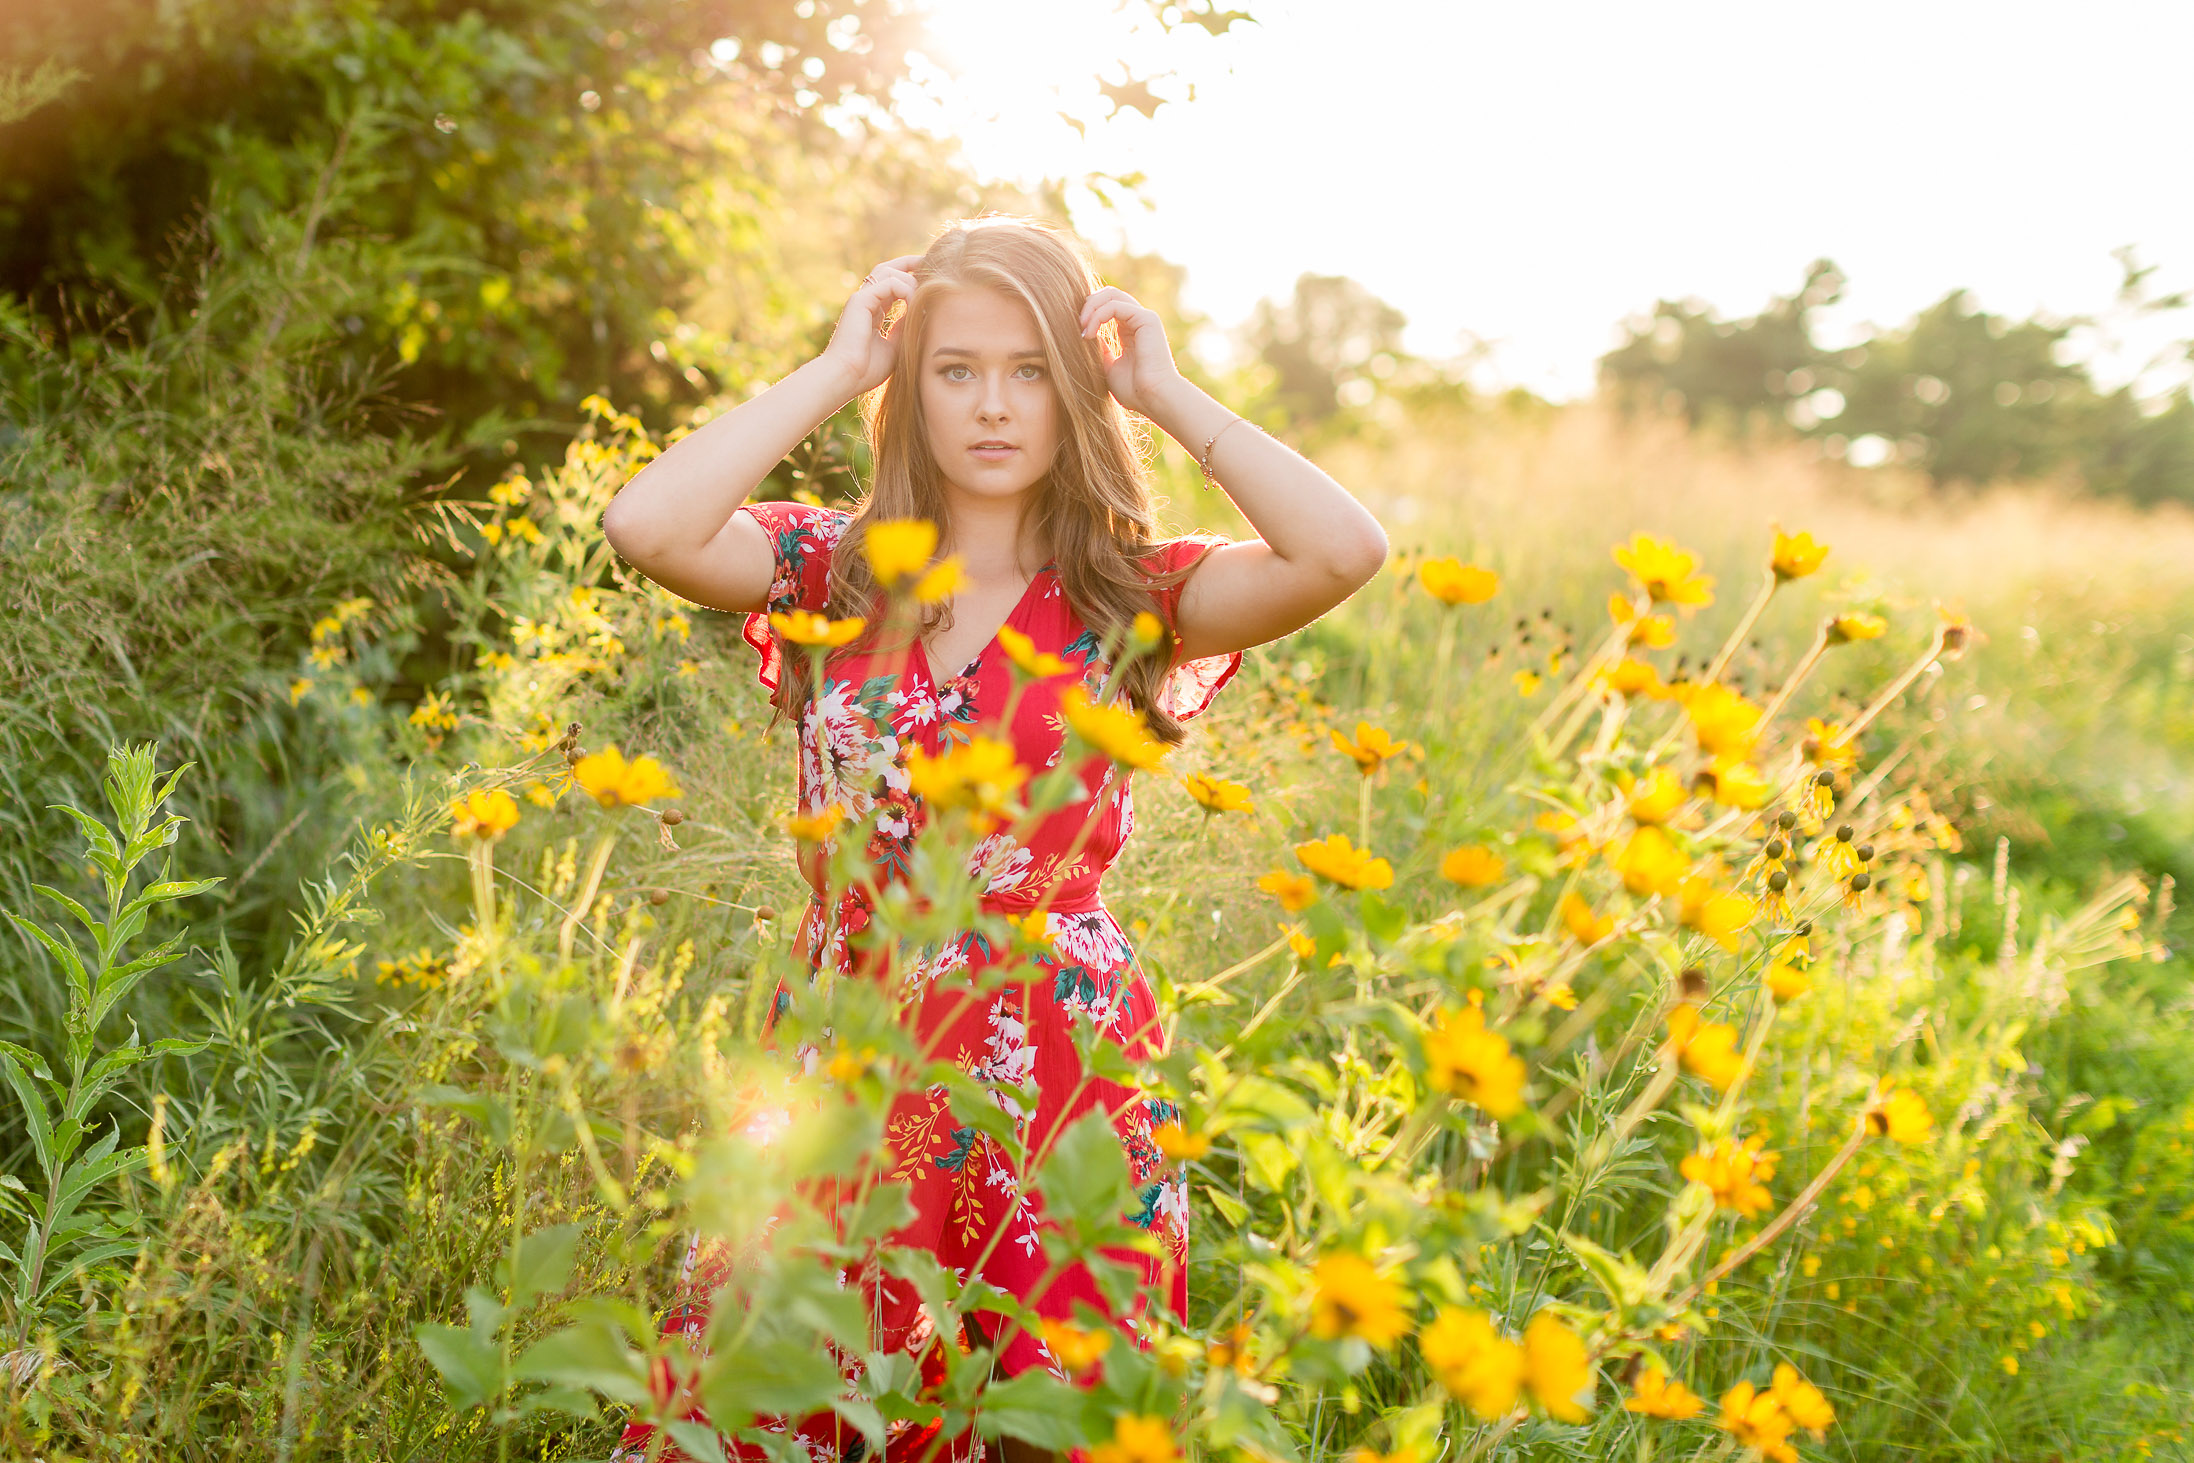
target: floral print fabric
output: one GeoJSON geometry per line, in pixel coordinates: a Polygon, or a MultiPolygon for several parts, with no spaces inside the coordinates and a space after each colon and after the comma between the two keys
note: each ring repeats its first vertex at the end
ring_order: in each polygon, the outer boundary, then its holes
{"type": "MultiPolygon", "coordinates": [[[[1050,953],[1016,966],[1005,985],[979,990],[968,978],[1008,958],[971,930],[915,962],[899,976],[908,1015],[925,1046],[982,1081],[1035,1089],[1034,1105],[997,1093],[1020,1141],[1010,1149],[953,1117],[942,1091],[903,1095],[887,1117],[887,1176],[910,1187],[917,1219],[893,1241],[931,1251],[946,1265],[1020,1298],[1046,1317],[1070,1321],[1085,1304],[1134,1334],[1140,1315],[1114,1313],[1083,1266],[1052,1274],[1040,1241],[1042,1201],[1017,1166],[1022,1144],[1040,1160],[1057,1134],[1092,1110],[1106,1113],[1122,1145],[1138,1208],[1128,1217],[1160,1237],[1162,1257],[1119,1255],[1144,1270],[1141,1297],[1186,1310],[1187,1192],[1180,1170],[1153,1142],[1153,1130],[1179,1118],[1170,1105],[1086,1073],[1079,1050],[1103,1040],[1138,1058],[1161,1051],[1154,999],[1124,932],[1098,896],[1100,882],[1134,828],[1129,779],[1104,757],[1090,757],[1079,770],[1084,795],[1019,831],[994,831],[967,852],[966,867],[994,911],[1025,916],[1042,904],[1050,953]]],[[[1075,673],[1015,686],[1014,670],[996,637],[965,665],[933,672],[921,648],[832,651],[798,727],[797,807],[803,815],[843,808],[836,839],[861,839],[875,884],[901,879],[925,815],[905,773],[911,748],[935,755],[979,733],[1008,740],[1033,780],[1065,755],[1060,693],[1078,682],[1095,694],[1109,672],[1097,638],[1069,606],[1053,564],[1037,573],[1004,623],[1075,667],[1075,673]]],[[[744,506],[770,535],[776,560],[768,611],[824,609],[832,554],[851,516],[844,511],[782,502],[744,506]]],[[[858,885],[833,904],[815,892],[799,924],[798,946],[813,967],[855,972],[874,894],[858,885]]],[[[964,1338],[936,1336],[908,1286],[869,1277],[881,1349],[922,1357],[964,1338]]],[[[1201,713],[1240,665],[1239,653],[1179,664],[1161,692],[1168,710],[1184,720],[1201,713]]],[[[689,1254],[678,1305],[664,1323],[698,1341],[706,1328],[706,1299],[731,1262],[697,1247],[689,1254]]],[[[813,1463],[856,1463],[866,1445],[828,1415],[782,1423],[813,1463]]],[[[987,1336],[1006,1335],[998,1370],[1059,1369],[1040,1335],[977,1316],[987,1336]]],[[[748,617],[743,634],[761,655],[760,681],[774,689],[790,647],[770,630],[766,613],[748,617]]],[[[1155,573],[1190,565],[1223,539],[1199,534],[1160,546],[1146,562],[1155,573]]],[[[941,1440],[958,1457],[979,1445],[910,1432],[891,1438],[888,1452],[910,1459],[941,1440]]],[[[1180,595],[1178,586],[1153,590],[1154,608],[1171,628],[1180,595]]],[[[636,1423],[618,1457],[643,1457],[649,1429],[636,1423]]],[[[810,885],[821,891],[825,856],[802,860],[810,885]]]]}

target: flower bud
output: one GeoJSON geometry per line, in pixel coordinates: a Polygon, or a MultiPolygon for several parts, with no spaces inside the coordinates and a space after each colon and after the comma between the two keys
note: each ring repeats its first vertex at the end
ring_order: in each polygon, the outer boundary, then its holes
{"type": "Polygon", "coordinates": [[[1777,826],[1782,829],[1788,830],[1794,827],[1797,820],[1793,812],[1786,810],[1778,814],[1776,821],[1777,826]]]}
{"type": "Polygon", "coordinates": [[[1789,877],[1786,871],[1776,870],[1769,875],[1766,882],[1768,889],[1773,892],[1780,893],[1787,889],[1789,882],[1789,877]]]}
{"type": "Polygon", "coordinates": [[[1861,893],[1871,886],[1871,876],[1863,870],[1852,876],[1849,882],[1849,886],[1854,893],[1861,893]]]}
{"type": "Polygon", "coordinates": [[[1854,827],[1846,822],[1838,827],[1835,834],[1837,841],[1848,843],[1854,838],[1854,827]]]}
{"type": "Polygon", "coordinates": [[[1763,853],[1767,858],[1780,860],[1785,857],[1788,851],[1788,845],[1782,837],[1775,837],[1768,840],[1763,849],[1763,853]]]}
{"type": "Polygon", "coordinates": [[[1871,843],[1859,845],[1856,850],[1857,857],[1863,862],[1869,862],[1875,857],[1875,848],[1871,843]]]}

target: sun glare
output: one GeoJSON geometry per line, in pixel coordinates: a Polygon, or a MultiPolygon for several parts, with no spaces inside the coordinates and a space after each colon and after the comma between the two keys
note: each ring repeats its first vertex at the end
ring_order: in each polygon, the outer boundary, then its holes
{"type": "Polygon", "coordinates": [[[903,115],[927,131],[957,137],[979,174],[1023,181],[1076,175],[1094,166],[1081,128],[1148,125],[1135,107],[1144,94],[1132,83],[1144,80],[1155,97],[1180,98],[1188,89],[1180,74],[1198,35],[1167,35],[1154,13],[1113,0],[1049,0],[1036,7],[1023,0],[928,0],[923,25],[929,39],[904,98],[903,115]]]}

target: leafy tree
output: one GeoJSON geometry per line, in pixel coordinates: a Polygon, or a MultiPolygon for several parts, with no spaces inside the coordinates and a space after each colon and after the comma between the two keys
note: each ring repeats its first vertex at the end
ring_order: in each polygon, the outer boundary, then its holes
{"type": "Polygon", "coordinates": [[[1290,302],[1260,301],[1246,329],[1246,339],[1260,360],[1273,373],[1275,401],[1290,419],[1309,426],[1334,418],[1344,405],[1360,405],[1369,400],[1382,367],[1389,374],[1404,355],[1399,341],[1407,317],[1350,277],[1306,273],[1297,279],[1290,302]]]}

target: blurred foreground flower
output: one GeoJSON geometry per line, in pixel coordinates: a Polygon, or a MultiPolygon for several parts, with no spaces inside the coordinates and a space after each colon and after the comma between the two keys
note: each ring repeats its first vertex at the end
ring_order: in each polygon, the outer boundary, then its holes
{"type": "Polygon", "coordinates": [[[1635,1384],[1633,1396],[1624,1403],[1626,1410],[1666,1420],[1686,1420],[1697,1415],[1705,1406],[1704,1398],[1689,1390],[1681,1381],[1672,1381],[1664,1370],[1652,1365],[1640,1373],[1635,1384]]]}
{"type": "Polygon", "coordinates": [[[1330,734],[1333,747],[1354,760],[1362,774],[1367,776],[1375,772],[1387,761],[1416,749],[1409,741],[1396,741],[1383,729],[1359,719],[1353,738],[1345,738],[1339,730],[1333,730],[1330,734]]]}
{"type": "Polygon", "coordinates": [[[469,837],[489,841],[499,838],[517,824],[520,815],[517,804],[507,791],[497,788],[471,791],[451,804],[453,836],[461,839],[469,837]]]}
{"type": "Polygon", "coordinates": [[[1440,876],[1463,887],[1484,887],[1499,881],[1505,872],[1506,864],[1500,855],[1490,849],[1477,845],[1467,845],[1453,850],[1444,856],[1439,867],[1440,876]]]}
{"type": "Polygon", "coordinates": [[[789,612],[769,614],[769,624],[789,642],[807,646],[837,647],[847,644],[860,634],[867,622],[859,616],[833,620],[823,615],[803,610],[794,610],[789,612]]]}
{"type": "Polygon", "coordinates": [[[1443,1306],[1435,1320],[1421,1332],[1419,1347],[1428,1368],[1439,1383],[1480,1418],[1490,1422],[1513,1410],[1525,1376],[1525,1349],[1500,1334],[1486,1312],[1443,1306]]]}
{"type": "Polygon", "coordinates": [[[1830,551],[1830,546],[1815,541],[1809,533],[1785,534],[1779,528],[1775,531],[1771,556],[1771,568],[1778,580],[1786,581],[1809,576],[1817,571],[1830,551]]]}
{"type": "Polygon", "coordinates": [[[1124,1413],[1115,1418],[1113,1438],[1089,1448],[1090,1463],[1173,1463],[1180,1455],[1166,1421],[1154,1416],[1124,1413]]]}
{"type": "Polygon", "coordinates": [[[1402,1291],[1395,1279],[1382,1274],[1360,1255],[1340,1250],[1321,1258],[1314,1269],[1311,1333],[1325,1340],[1357,1335],[1376,1347],[1386,1348],[1410,1330],[1410,1318],[1401,1305],[1402,1291]]]}
{"type": "Polygon", "coordinates": [[[1294,849],[1298,859],[1313,873],[1334,883],[1353,890],[1390,888],[1393,883],[1393,870],[1388,861],[1356,848],[1345,834],[1333,834],[1322,840],[1299,843],[1294,849]]]}
{"type": "Polygon", "coordinates": [[[1434,1088],[1475,1105],[1497,1119],[1507,1119],[1522,1109],[1521,1094],[1529,1073],[1525,1063],[1513,1054],[1509,1042],[1500,1034],[1486,1030],[1482,1008],[1472,1005],[1458,1011],[1442,1010],[1424,1039],[1428,1083],[1434,1088]]]}
{"type": "Polygon", "coordinates": [[[876,520],[867,526],[863,547],[877,582],[888,590],[907,575],[921,572],[929,563],[938,542],[938,525],[928,520],[876,520]]]}
{"type": "Polygon", "coordinates": [[[1073,685],[1060,698],[1061,713],[1078,738],[1122,765],[1141,770],[1157,770],[1167,756],[1167,747],[1150,735],[1141,713],[1117,704],[1098,705],[1091,701],[1083,687],[1073,685]]]}
{"type": "Polygon", "coordinates": [[[1500,581],[1497,573],[1473,564],[1467,564],[1452,555],[1425,560],[1418,568],[1418,580],[1427,593],[1447,606],[1484,603],[1497,593],[1500,581]]]}
{"type": "Polygon", "coordinates": [[[1725,1139],[1710,1148],[1701,1148],[1683,1159],[1679,1168],[1683,1177],[1710,1190],[1718,1207],[1729,1209],[1749,1219],[1769,1208],[1773,1198],[1764,1183],[1773,1177],[1779,1155],[1761,1151],[1762,1139],[1756,1135],[1740,1143],[1725,1139]]]}
{"type": "Polygon", "coordinates": [[[1189,773],[1182,778],[1183,786],[1195,801],[1209,812],[1254,811],[1254,805],[1246,786],[1200,773],[1189,773]]]}
{"type": "Polygon", "coordinates": [[[986,817],[1011,811],[1014,795],[1029,775],[1009,743],[980,734],[936,757],[917,746],[910,750],[907,767],[910,790],[936,808],[966,808],[986,817]]]}
{"type": "Polygon", "coordinates": [[[1629,545],[1619,545],[1612,551],[1615,562],[1631,574],[1654,602],[1704,607],[1712,602],[1713,577],[1699,574],[1697,556],[1639,531],[1629,545]]]}
{"type": "Polygon", "coordinates": [[[1873,1135],[1887,1137],[1898,1144],[1915,1145],[1927,1141],[1934,1127],[1934,1120],[1923,1099],[1908,1088],[1894,1087],[1894,1079],[1884,1078],[1865,1113],[1866,1128],[1873,1135]]]}
{"type": "Polygon", "coordinates": [[[1546,1414],[1558,1420],[1579,1425],[1588,1419],[1588,1408],[1579,1398],[1588,1397],[1595,1388],[1595,1371],[1583,1341],[1551,1311],[1541,1310],[1524,1330],[1525,1382],[1546,1414]]]}
{"type": "Polygon", "coordinates": [[[682,796],[665,769],[651,756],[641,756],[628,763],[616,745],[613,744],[580,760],[572,769],[573,778],[604,807],[643,806],[657,798],[676,798],[682,796]]]}

